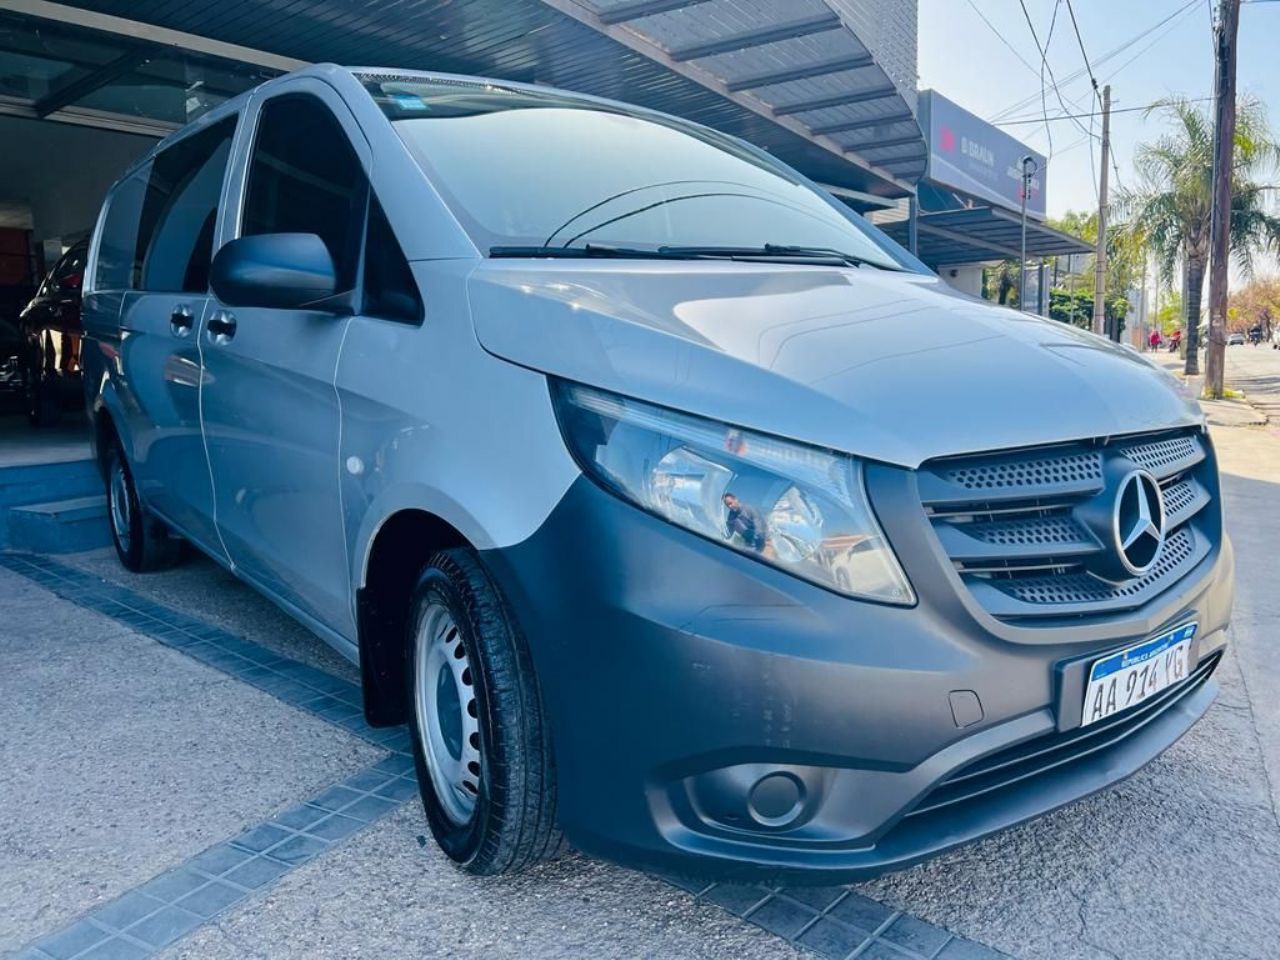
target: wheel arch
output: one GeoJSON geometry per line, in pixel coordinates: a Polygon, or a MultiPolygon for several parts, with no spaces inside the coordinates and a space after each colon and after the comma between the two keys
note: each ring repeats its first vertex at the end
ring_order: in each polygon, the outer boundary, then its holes
{"type": "Polygon", "coordinates": [[[114,443],[123,446],[124,441],[120,434],[116,419],[104,400],[99,397],[99,402],[93,406],[91,417],[92,428],[93,458],[105,482],[107,469],[107,452],[114,443]]]}
{"type": "Polygon", "coordinates": [[[356,612],[364,712],[368,724],[376,727],[397,725],[408,720],[404,649],[413,590],[424,564],[437,551],[472,545],[459,529],[438,515],[421,508],[402,508],[386,518],[370,538],[356,596],[356,612]]]}
{"type": "Polygon", "coordinates": [[[81,355],[92,362],[84,370],[85,406],[92,426],[91,433],[94,458],[105,479],[106,453],[107,445],[113,441],[119,444],[131,469],[138,458],[138,452],[135,448],[130,413],[130,407],[115,378],[107,369],[98,366],[102,362],[95,357],[97,350],[91,351],[87,339],[81,355]]]}

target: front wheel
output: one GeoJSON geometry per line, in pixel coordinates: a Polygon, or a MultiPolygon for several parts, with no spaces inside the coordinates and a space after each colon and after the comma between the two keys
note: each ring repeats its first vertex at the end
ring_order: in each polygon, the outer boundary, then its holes
{"type": "Polygon", "coordinates": [[[140,503],[132,474],[118,444],[112,444],[106,454],[106,475],[109,524],[113,541],[119,560],[126,569],[135,572],[145,572],[165,569],[179,562],[182,552],[182,541],[171,534],[163,522],[151,515],[140,503]]]}
{"type": "Polygon", "coordinates": [[[555,782],[549,739],[531,663],[524,641],[492,582],[470,550],[455,549],[434,555],[422,572],[415,589],[406,647],[408,692],[412,710],[411,729],[418,780],[429,827],[442,850],[462,868],[479,876],[517,872],[557,853],[562,841],[555,820],[555,782]]]}

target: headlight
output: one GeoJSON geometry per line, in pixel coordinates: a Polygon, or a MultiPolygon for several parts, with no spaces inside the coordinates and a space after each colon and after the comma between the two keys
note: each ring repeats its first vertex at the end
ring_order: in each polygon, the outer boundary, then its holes
{"type": "Polygon", "coordinates": [[[873,515],[865,495],[861,462],[855,458],[760,434],[574,384],[556,383],[553,390],[562,429],[579,462],[596,480],[637,505],[673,523],[819,585],[846,595],[899,604],[913,604],[913,592],[873,515]]]}

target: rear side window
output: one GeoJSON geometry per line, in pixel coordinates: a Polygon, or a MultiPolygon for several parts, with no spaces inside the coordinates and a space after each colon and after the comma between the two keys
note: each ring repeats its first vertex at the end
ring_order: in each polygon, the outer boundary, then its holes
{"type": "Polygon", "coordinates": [[[99,242],[94,284],[98,290],[138,289],[169,292],[204,292],[207,288],[216,216],[237,119],[234,115],[172,144],[118,184],[110,196],[99,242]]]}
{"type": "Polygon", "coordinates": [[[237,118],[231,116],[166,148],[153,159],[141,215],[136,247],[135,268],[138,275],[134,285],[147,291],[203,292],[207,289],[215,223],[237,118]]]}
{"type": "Polygon", "coordinates": [[[367,191],[365,174],[343,128],[328,108],[315,97],[291,93],[270,100],[263,106],[251,159],[240,235],[299,232],[316,234],[324,241],[334,261],[340,289],[350,289],[355,283],[367,191]]]}
{"type": "Polygon", "coordinates": [[[122,290],[134,288],[138,264],[136,264],[140,218],[152,165],[148,162],[116,186],[109,196],[98,247],[94,284],[98,290],[122,290]]]}

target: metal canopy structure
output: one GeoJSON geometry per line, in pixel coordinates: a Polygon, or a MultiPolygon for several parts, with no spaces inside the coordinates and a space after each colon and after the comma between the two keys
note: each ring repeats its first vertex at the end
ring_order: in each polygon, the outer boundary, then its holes
{"type": "MultiPolygon", "coordinates": [[[[299,63],[249,50],[211,42],[188,44],[185,37],[154,28],[132,30],[126,33],[5,11],[15,5],[6,1],[0,4],[0,114],[35,120],[46,119],[151,136],[162,136],[206,110],[299,63]]],[[[69,11],[90,23],[97,19],[69,11]]]]}
{"type": "Polygon", "coordinates": [[[161,133],[192,117],[147,107],[158,86],[195,94],[196,112],[264,77],[306,61],[395,66],[541,83],[622,100],[685,117],[752,141],[820,182],[881,197],[907,197],[925,168],[925,142],[912,108],[838,11],[838,0],[365,0],[220,0],[218,4],[176,3],[171,0],[4,0],[0,25],[0,112],[106,124],[114,113],[132,121],[140,131],[161,133]],[[13,89],[9,79],[28,77],[33,70],[45,81],[39,90],[13,89]],[[107,49],[80,57],[67,51],[96,44],[107,49]],[[46,39],[62,30],[63,35],[52,52],[46,39]]]}
{"type": "MultiPolygon", "coordinates": [[[[879,176],[901,190],[861,188],[885,196],[907,196],[924,171],[927,158],[923,134],[912,109],[831,0],[694,0],[543,0],[549,4],[652,59],[753,110],[879,176]]],[[[820,178],[844,186],[854,185],[820,178]]]]}
{"type": "MultiPolygon", "coordinates": [[[[1021,221],[1019,215],[997,207],[972,207],[935,212],[919,212],[918,217],[918,254],[923,261],[933,266],[976,263],[1020,257],[1021,221]]],[[[1027,218],[1027,254],[1029,258],[1092,253],[1093,247],[1081,240],[1027,218]]],[[[909,226],[905,220],[879,225],[894,239],[905,245],[909,226]]]]}

